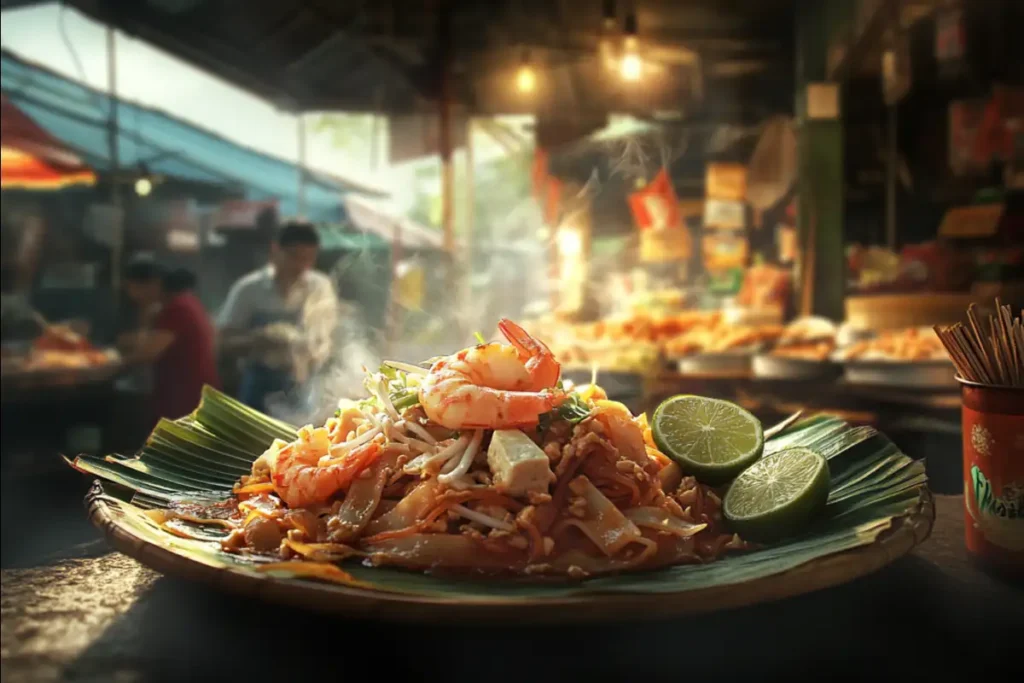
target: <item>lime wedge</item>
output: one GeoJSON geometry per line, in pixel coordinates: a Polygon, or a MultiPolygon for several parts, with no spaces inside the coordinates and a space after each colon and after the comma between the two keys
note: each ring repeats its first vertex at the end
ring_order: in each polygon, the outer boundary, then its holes
{"type": "Polygon", "coordinates": [[[792,448],[766,456],[742,472],[732,483],[723,500],[723,513],[735,531],[744,539],[763,542],[770,542],[791,536],[800,531],[825,507],[830,489],[830,475],[827,459],[806,448],[792,448]]]}
{"type": "Polygon", "coordinates": [[[735,404],[722,400],[690,395],[680,395],[665,400],[655,411],[651,425],[653,437],[660,450],[679,464],[685,473],[694,475],[703,483],[720,484],[728,481],[759,458],[763,450],[764,440],[762,426],[755,417],[735,404]]]}

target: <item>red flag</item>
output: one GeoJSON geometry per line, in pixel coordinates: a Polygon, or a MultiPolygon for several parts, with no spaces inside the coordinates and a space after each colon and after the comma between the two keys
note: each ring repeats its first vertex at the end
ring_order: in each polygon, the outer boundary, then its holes
{"type": "Polygon", "coordinates": [[[652,182],[642,189],[629,195],[629,203],[638,229],[643,230],[653,229],[657,230],[672,229],[681,227],[681,219],[679,203],[666,169],[663,166],[652,182]]]}

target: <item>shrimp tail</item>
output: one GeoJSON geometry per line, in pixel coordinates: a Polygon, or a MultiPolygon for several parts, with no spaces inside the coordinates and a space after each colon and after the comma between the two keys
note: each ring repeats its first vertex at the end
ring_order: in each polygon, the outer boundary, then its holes
{"type": "Polygon", "coordinates": [[[533,381],[534,388],[538,390],[555,386],[560,378],[560,365],[551,351],[543,342],[533,337],[519,325],[506,318],[502,318],[498,324],[498,328],[509,342],[526,361],[525,366],[533,381]]]}

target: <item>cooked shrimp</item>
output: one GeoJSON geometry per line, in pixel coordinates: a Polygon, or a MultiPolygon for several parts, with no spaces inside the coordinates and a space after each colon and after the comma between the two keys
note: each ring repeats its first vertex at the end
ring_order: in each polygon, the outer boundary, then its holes
{"type": "Polygon", "coordinates": [[[560,366],[548,348],[513,322],[503,319],[499,324],[499,328],[511,345],[494,343],[477,345],[436,361],[422,381],[419,393],[420,402],[429,419],[449,429],[493,429],[514,428],[537,423],[540,415],[557,407],[565,398],[561,391],[552,391],[559,379],[560,366]]]}
{"type": "Polygon", "coordinates": [[[357,447],[342,458],[326,465],[319,465],[320,459],[329,453],[331,444],[326,429],[305,427],[299,430],[299,439],[279,449],[267,459],[275,491],[290,508],[298,508],[324,502],[337,492],[347,487],[357,475],[379,456],[382,446],[376,441],[369,441],[357,447]]]}

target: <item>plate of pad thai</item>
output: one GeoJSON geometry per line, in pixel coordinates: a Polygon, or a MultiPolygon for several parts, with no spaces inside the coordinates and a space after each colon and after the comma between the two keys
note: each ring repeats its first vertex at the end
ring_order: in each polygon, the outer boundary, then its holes
{"type": "Polygon", "coordinates": [[[676,396],[649,416],[632,414],[594,384],[572,387],[562,382],[559,362],[544,343],[510,320],[500,321],[503,342],[481,343],[418,365],[390,361],[366,373],[364,400],[343,402],[323,425],[293,426],[257,412],[207,386],[198,409],[183,419],[162,421],[135,455],[79,456],[68,463],[98,479],[87,499],[91,517],[116,548],[163,572],[209,582],[246,594],[317,609],[398,619],[490,618],[511,615],[541,620],[601,617],[657,608],[659,614],[702,611],[778,598],[849,580],[893,560],[927,537],[934,514],[923,468],[871,427],[854,427],[830,416],[809,416],[764,429],[752,415],[721,400],[676,396]]]}

